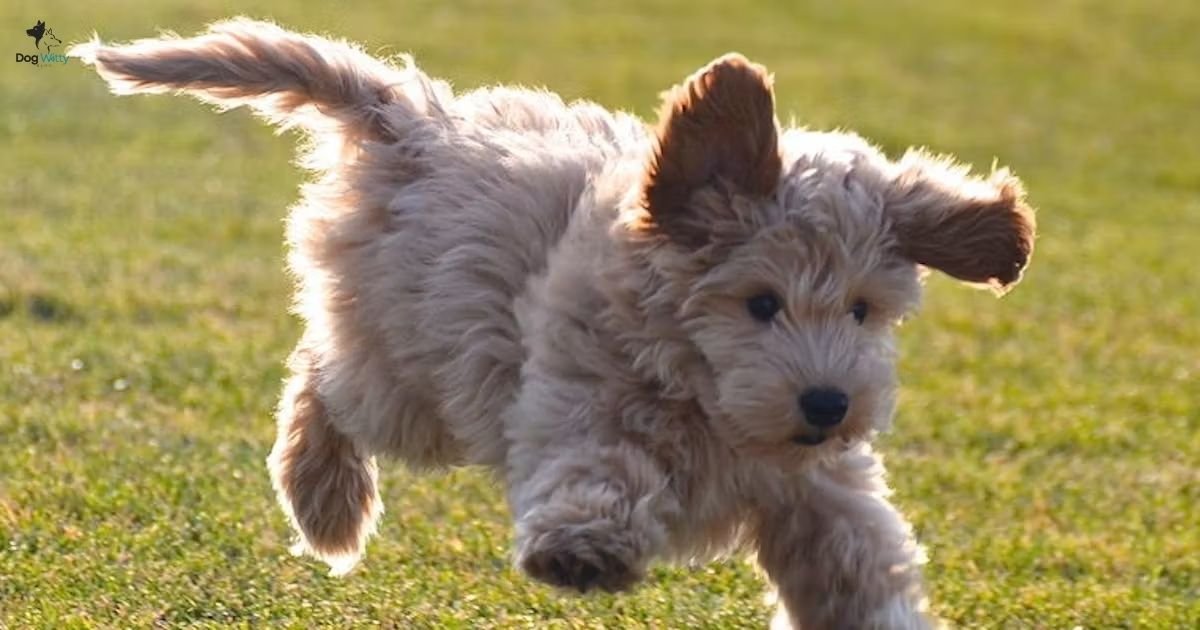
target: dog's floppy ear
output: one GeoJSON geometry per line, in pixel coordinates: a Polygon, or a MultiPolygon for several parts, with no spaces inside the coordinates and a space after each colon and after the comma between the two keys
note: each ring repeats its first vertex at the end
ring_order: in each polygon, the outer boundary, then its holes
{"type": "Polygon", "coordinates": [[[986,284],[1001,294],[1019,281],[1033,251],[1036,225],[1033,210],[1026,204],[1021,181],[1004,169],[996,171],[987,179],[971,176],[966,168],[956,165],[949,159],[933,157],[921,151],[909,151],[896,165],[897,171],[885,195],[885,201],[902,254],[915,262],[968,282],[986,284]]]}
{"type": "Polygon", "coordinates": [[[771,78],[764,68],[734,52],[717,59],[666,93],[655,135],[656,146],[648,165],[643,185],[642,203],[645,209],[641,228],[660,233],[677,243],[697,247],[708,241],[712,222],[721,218],[712,214],[733,212],[728,198],[722,203],[694,203],[696,192],[709,189],[724,193],[726,197],[737,195],[760,197],[772,194],[777,186],[781,169],[771,78]]]}

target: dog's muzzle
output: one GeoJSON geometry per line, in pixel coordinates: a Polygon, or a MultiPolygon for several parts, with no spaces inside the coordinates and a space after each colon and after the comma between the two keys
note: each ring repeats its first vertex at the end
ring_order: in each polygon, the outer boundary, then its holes
{"type": "Polygon", "coordinates": [[[835,427],[842,422],[849,407],[849,398],[843,391],[833,388],[812,388],[805,391],[799,398],[799,404],[806,424],[805,431],[793,438],[793,442],[807,446],[819,445],[827,439],[826,431],[835,427]]]}
{"type": "Polygon", "coordinates": [[[849,398],[845,393],[837,389],[829,388],[813,388],[804,392],[799,399],[801,409],[808,424],[820,429],[825,429],[833,427],[840,423],[844,417],[849,406],[849,398]]]}

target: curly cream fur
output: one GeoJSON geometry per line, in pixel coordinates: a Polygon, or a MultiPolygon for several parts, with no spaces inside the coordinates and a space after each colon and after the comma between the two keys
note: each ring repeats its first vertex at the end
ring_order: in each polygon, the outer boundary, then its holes
{"type": "Polygon", "coordinates": [[[636,583],[653,560],[700,560],[738,549],[752,549],[779,593],[779,623],[807,627],[923,627],[927,622],[919,575],[923,558],[906,521],[888,501],[883,469],[868,440],[891,421],[895,387],[892,329],[919,301],[921,265],[939,268],[967,281],[1004,287],[1018,280],[1032,250],[1033,222],[1018,181],[1004,173],[985,180],[917,151],[896,164],[853,134],[778,129],[769,74],[735,54],[717,59],[669,93],[657,127],[586,102],[566,103],[549,92],[497,86],[460,94],[416,69],[370,58],[352,45],[235,19],[190,40],[172,37],[113,47],[95,41],[74,49],[120,93],[176,91],[229,107],[246,104],[277,124],[304,128],[312,136],[301,162],[318,173],[288,217],[289,264],[298,284],[296,309],[307,325],[279,413],[279,440],[268,462],[281,501],[308,551],[343,568],[357,559],[380,511],[373,457],[392,456],[418,467],[489,465],[505,481],[516,530],[516,563],[535,578],[566,588],[621,590],[636,583]],[[814,428],[796,402],[811,387],[837,387],[851,402],[843,420],[833,428],[814,428]],[[767,290],[783,307],[770,323],[747,314],[746,299],[767,290]],[[861,326],[849,312],[858,300],[871,308],[861,326]]]}

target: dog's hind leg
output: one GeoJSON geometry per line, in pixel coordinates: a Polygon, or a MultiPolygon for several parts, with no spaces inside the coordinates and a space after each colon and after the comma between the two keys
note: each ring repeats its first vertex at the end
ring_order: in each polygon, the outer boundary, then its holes
{"type": "Polygon", "coordinates": [[[327,407],[318,394],[318,373],[312,357],[304,349],[298,349],[291,359],[293,374],[286,387],[278,409],[278,436],[267,462],[280,503],[301,539],[294,551],[309,553],[327,562],[335,573],[343,573],[352,568],[360,556],[366,540],[374,531],[382,506],[378,493],[377,468],[373,457],[333,427],[327,407]]]}

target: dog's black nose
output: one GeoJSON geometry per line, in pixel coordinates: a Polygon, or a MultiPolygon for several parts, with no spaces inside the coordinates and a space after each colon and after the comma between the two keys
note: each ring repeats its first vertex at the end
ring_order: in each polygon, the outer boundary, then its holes
{"type": "Polygon", "coordinates": [[[808,422],[814,426],[824,428],[835,426],[842,420],[849,406],[848,396],[840,390],[829,388],[815,388],[805,391],[800,397],[800,406],[808,422]]]}

